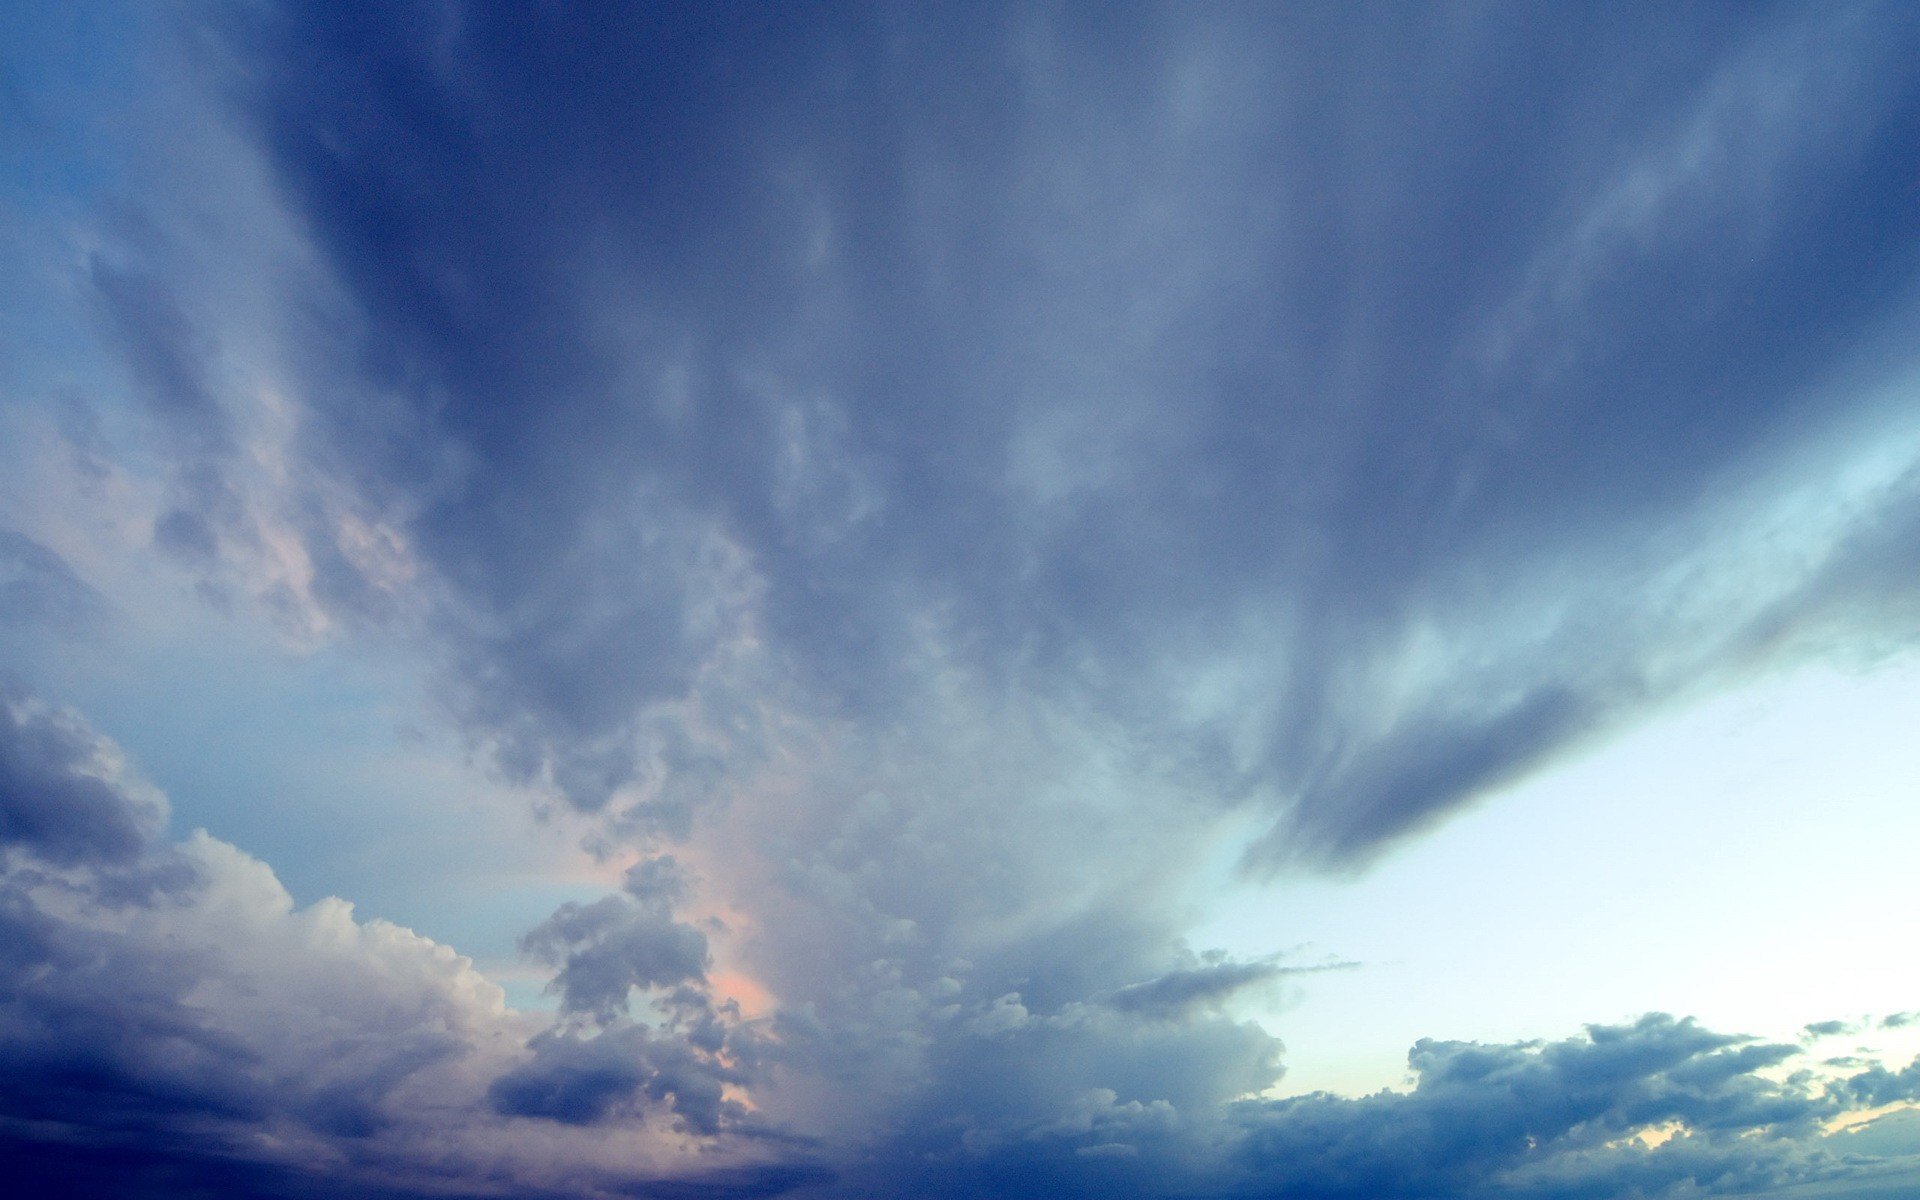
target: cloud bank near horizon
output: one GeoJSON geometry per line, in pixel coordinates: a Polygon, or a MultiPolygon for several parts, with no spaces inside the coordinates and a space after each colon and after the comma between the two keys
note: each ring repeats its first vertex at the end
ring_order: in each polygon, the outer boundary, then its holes
{"type": "Polygon", "coordinates": [[[316,1196],[349,1189],[376,1196],[764,1194],[839,1186],[949,1194],[1162,1194],[1168,1190],[1285,1197],[1596,1196],[1702,1187],[1714,1195],[1867,1178],[1920,1166],[1920,1154],[1861,1154],[1862,1133],[1835,1118],[1920,1101],[1920,1066],[1809,1069],[1801,1045],[1764,1043],[1657,1014],[1555,1043],[1422,1042],[1408,1054],[1413,1088],[1355,1099],[1321,1093],[1284,1100],[1244,1099],[1279,1079],[1278,1043],[1254,1026],[1221,1018],[1218,1001],[1282,968],[1212,959],[1105,996],[1036,1010],[1014,993],[984,1005],[948,1004],[920,1029],[941,1041],[915,1108],[860,1160],[834,1163],[834,1148],[762,1118],[737,1099],[778,1073],[818,1073],[805,1013],[750,1020],[711,993],[705,936],[671,915],[682,886],[666,859],[630,872],[626,891],[589,906],[568,905],[527,936],[530,949],[560,964],[558,1014],[523,1013],[453,951],[331,899],[298,909],[266,865],[200,831],[181,843],[164,839],[165,799],[129,772],[119,751],[72,713],[14,694],[0,722],[0,912],[6,930],[0,1017],[0,1158],[45,1194],[316,1196]]]}

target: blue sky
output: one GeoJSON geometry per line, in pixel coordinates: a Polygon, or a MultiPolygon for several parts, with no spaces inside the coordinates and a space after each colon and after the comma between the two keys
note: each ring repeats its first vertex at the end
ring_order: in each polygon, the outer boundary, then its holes
{"type": "Polygon", "coordinates": [[[1911,903],[1920,427],[1920,22],[1901,4],[1630,6],[746,6],[212,3],[10,7],[0,66],[0,539],[0,1156],[49,1195],[536,1196],[1873,1197],[1920,1184],[1920,914],[1911,903]]]}

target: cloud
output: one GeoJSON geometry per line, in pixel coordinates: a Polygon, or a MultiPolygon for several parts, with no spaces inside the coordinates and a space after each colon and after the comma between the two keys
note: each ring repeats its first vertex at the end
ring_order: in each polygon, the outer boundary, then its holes
{"type": "Polygon", "coordinates": [[[1905,1102],[1920,1101],[1920,1058],[1899,1071],[1891,1071],[1881,1064],[1874,1064],[1847,1080],[1848,1089],[1870,1107],[1905,1102]]]}
{"type": "MultiPolygon", "coordinates": [[[[502,771],[645,829],[682,837],[733,764],[769,748],[737,696],[777,691],[806,722],[842,717],[867,730],[916,705],[915,648],[940,638],[951,669],[1093,715],[1221,805],[1259,804],[1274,826],[1250,862],[1351,865],[1711,676],[1760,666],[1837,613],[1817,583],[1737,557],[1692,586],[1747,597],[1708,638],[1663,580],[1749,534],[1737,516],[1692,499],[1769,468],[1769,429],[1819,433],[1819,377],[1851,369],[1833,347],[1866,311],[1822,303],[1810,280],[1847,277],[1884,299],[1901,285],[1873,245],[1901,218],[1848,204],[1844,179],[1868,175],[1913,77],[1858,14],[1744,25],[1649,13],[1578,79],[1642,78],[1658,101],[1594,125],[1535,71],[1507,71],[1482,98],[1359,94],[1286,47],[1421,38],[1305,14],[1196,16],[1175,36],[1143,10],[1097,47],[1074,22],[993,14],[968,31],[859,17],[609,21],[587,38],[570,21],[494,7],[345,15],[328,5],[293,5],[221,28],[236,60],[275,64],[235,81],[236,121],[307,232],[327,320],[301,324],[280,352],[307,419],[302,452],[402,537],[445,600],[432,623],[454,703],[502,771]],[[1544,286],[1581,319],[1584,371],[1543,377],[1526,361],[1480,355],[1477,297],[1526,301],[1544,286]],[[1396,153],[1373,167],[1327,159],[1292,113],[1315,94],[1339,98],[1396,153]],[[1611,282],[1674,269],[1759,306],[1704,310],[1611,282]],[[1445,216],[1492,186],[1530,198],[1464,233],[1445,216]],[[1475,140],[1477,103],[1525,113],[1491,157],[1475,140]],[[1301,279],[1340,279],[1368,322],[1301,279]],[[1693,45],[1698,77],[1647,48],[1693,45]],[[1218,198],[1252,188],[1272,202],[1225,212],[1218,198]],[[1179,96],[1210,97],[1209,123],[1182,117],[1179,96]],[[1286,181],[1323,178],[1332,211],[1286,181]],[[980,79],[1021,81],[985,104],[980,79]],[[1083,106],[1113,85],[1127,103],[1083,106]]],[[[1895,589],[1891,578],[1836,558],[1825,577],[1867,599],[1895,589]]],[[[357,570],[322,542],[309,553],[348,596],[357,570]]],[[[1910,518],[1912,497],[1890,493],[1849,525],[1910,518]]],[[[1571,39],[1522,21],[1532,54],[1571,39]]],[[[1841,625],[1878,627],[1870,602],[1845,604],[1841,625]]]]}
{"type": "Polygon", "coordinates": [[[95,254],[88,264],[88,279],[113,343],[120,347],[140,393],[172,433],[200,454],[221,454],[231,448],[230,418],[212,392],[207,361],[216,353],[210,341],[187,316],[176,292],[163,280],[149,272],[121,266],[95,254]]]}
{"type": "MultiPolygon", "coordinates": [[[[1294,968],[1190,953],[1194,881],[1252,818],[1250,869],[1347,868],[1688,691],[1830,647],[1906,637],[1917,446],[1858,381],[1898,375],[1866,351],[1909,289],[1910,207],[1886,202],[1917,86],[1910,26],[1871,8],[1812,15],[1431,13],[1386,28],[1330,8],[937,13],[561,9],[457,3],[295,3],[194,9],[156,61],[210,86],[168,91],[187,131],[152,131],[151,159],[193,149],[187,184],[147,162],[74,275],[155,433],[158,547],[315,634],[400,636],[431,661],[438,696],[487,763],[582,816],[594,851],[643,858],[622,894],[565,904],[526,937],[560,997],[554,1022],[513,1013],[447,950],[329,902],[297,910],[262,866],[207,838],[168,848],[73,755],[25,759],[5,812],[28,876],[11,919],[38,962],[113,964],[142,1006],[100,1077],[122,1104],[273,1136],[363,1174],[434,1163],[539,1187],[618,1187],[624,1146],[645,1183],[720,1144],[736,1186],[938,1192],[1383,1189],[1640,1187],[1788,1178],[1802,1151],[1769,1111],[1838,1112],[1829,1094],[1766,1081],[1780,1051],[1661,1021],[1547,1047],[1422,1044],[1413,1093],[1270,1103],[1283,1047],[1225,1002],[1294,968]],[[1598,1143],[1662,1120],[1694,1130],[1653,1148],[1598,1143]],[[102,908],[66,914],[35,890],[60,886],[102,908]],[[1720,1142],[1715,1119],[1762,1131],[1751,1146],[1720,1142]]],[[[103,980],[63,965],[45,1011],[81,1010],[103,980]]],[[[43,1030],[46,1064],[80,1052],[43,1030]]]]}
{"type": "MultiPolygon", "coordinates": [[[[165,799],[129,773],[118,750],[72,713],[10,695],[0,728],[0,994],[0,1156],[84,1193],[90,1186],[125,1195],[173,1195],[215,1184],[238,1196],[302,1196],[347,1187],[382,1196],[493,1192],[504,1178],[534,1194],[594,1195],[660,1176],[698,1178],[726,1159],[746,1171],[757,1155],[725,1153],[719,1125],[732,1108],[720,1092],[732,1075],[713,1058],[724,1042],[695,1045],[704,1034],[619,1027],[592,1039],[507,1008],[500,990],[449,949],[381,919],[357,920],[349,903],[329,898],[299,909],[266,865],[201,832],[178,844],[164,841],[165,799]],[[666,1113],[709,1138],[700,1162],[664,1169],[681,1152],[651,1128],[666,1113]],[[622,1087],[624,1120],[609,1129],[555,1141],[551,1122],[608,1116],[622,1087]]],[[[680,996],[688,1024],[719,1021],[703,996],[680,996]]],[[[661,978],[683,985],[701,966],[698,954],[661,978]]],[[[813,1168],[789,1154],[787,1166],[804,1176],[813,1168]]],[[[607,931],[587,917],[588,941],[607,931]]]]}
{"type": "Polygon", "coordinates": [[[715,1053],[720,1047],[698,1047],[683,1039],[657,1037],[639,1025],[619,1023],[590,1034],[574,1029],[543,1032],[531,1042],[532,1060],[497,1078],[488,1091],[495,1109],[509,1115],[545,1118],[572,1125],[596,1124],[623,1110],[636,1115],[644,1111],[643,1100],[669,1104],[684,1130],[712,1137],[727,1123],[738,1124],[746,1118],[746,1108],[726,1095],[727,1085],[745,1083],[748,1077],[715,1053]]]}
{"type": "MultiPolygon", "coordinates": [[[[1689,1021],[1654,1014],[1626,1026],[1589,1026],[1586,1036],[1557,1042],[1504,1045],[1423,1041],[1409,1054],[1414,1089],[1351,1100],[1319,1094],[1285,1100],[1248,1102],[1235,1116],[1246,1136],[1238,1148],[1247,1193],[1279,1197],[1552,1196],[1759,1194],[1795,1184],[1850,1176],[1859,1165],[1827,1147],[1820,1123],[1848,1109],[1847,1092],[1876,1093],[1877,1074],[1820,1082],[1803,1072],[1773,1073],[1798,1050],[1711,1032],[1689,1021]]],[[[1920,1169],[1908,1155],[1905,1171],[1920,1169]]]]}
{"type": "Polygon", "coordinates": [[[726,1095],[726,1086],[752,1083],[749,1067],[759,1059],[758,1034],[743,1023],[737,1003],[716,1000],[707,973],[710,962],[706,935],[674,917],[673,906],[686,892],[685,875],[669,856],[642,861],[627,871],[623,891],[587,905],[566,903],[525,937],[523,947],[534,958],[558,969],[548,989],[560,993],[563,1023],[531,1040],[532,1059],[490,1084],[489,1097],[497,1112],[580,1125],[599,1123],[618,1113],[641,1114],[643,1098],[669,1105],[683,1128],[708,1136],[745,1123],[747,1109],[726,1095]],[[633,997],[643,999],[643,1025],[630,1018],[633,997]]]}
{"type": "Polygon", "coordinates": [[[561,968],[552,985],[561,994],[563,1011],[591,1013],[608,1019],[626,1010],[631,989],[668,988],[690,982],[704,983],[708,958],[706,937],[697,930],[618,894],[586,906],[569,902],[525,936],[524,945],[532,956],[561,968]]]}
{"type": "Polygon", "coordinates": [[[1210,952],[1190,966],[1168,972],[1156,978],[1123,986],[1106,997],[1105,1004],[1122,1011],[1173,1016],[1197,1006],[1215,1005],[1244,990],[1289,975],[1348,968],[1356,964],[1340,963],[1304,967],[1284,965],[1280,960],[1234,961],[1219,952],[1210,952]]]}
{"type": "MultiPolygon", "coordinates": [[[[684,866],[662,858],[629,869],[627,889],[593,905],[564,906],[529,941],[561,967],[564,1015],[553,1023],[507,1009],[499,991],[450,950],[331,899],[298,909],[265,865],[201,833],[180,844],[161,840],[165,801],[130,775],[117,751],[75,715],[14,696],[1,737],[11,811],[70,811],[88,819],[8,823],[1,846],[0,1156],[54,1187],[160,1198],[210,1186],[238,1196],[307,1196],[348,1185],[376,1196],[491,1194],[504,1180],[533,1197],[718,1188],[718,1194],[858,1194],[912,1188],[934,1195],[1165,1194],[1168,1190],[1278,1197],[1556,1197],[1727,1194],[1920,1171],[1914,1155],[1846,1153],[1874,1124],[1828,1133],[1834,1117],[1920,1099],[1920,1064],[1801,1067],[1797,1050],[1658,1015],[1553,1043],[1419,1042],[1410,1054],[1411,1091],[1259,1099],[1280,1077],[1279,1042],[1256,1025],[1222,1015],[1217,1002],[1292,968],[1207,954],[1091,1003],[1038,978],[1033,991],[975,1001],[978,964],[954,963],[936,986],[917,981],[910,953],[847,985],[839,1010],[790,1011],[759,1025],[713,994],[702,943],[672,914],[699,889],[684,866]],[[864,1088],[886,1042],[911,1052],[916,1085],[883,1090],[894,1116],[851,1142],[806,1136],[794,1103],[831,1098],[834,1074],[864,1088]]],[[[1051,944],[1081,956],[1123,931],[1093,926],[1051,944]]]]}
{"type": "Polygon", "coordinates": [[[96,625],[108,611],[105,599],[76,573],[70,564],[54,550],[14,530],[0,528],[0,621],[37,624],[67,634],[83,633],[96,625]]]}
{"type": "Polygon", "coordinates": [[[35,857],[55,865],[125,865],[143,854],[166,820],[166,803],[155,791],[126,782],[124,765],[115,749],[99,739],[72,715],[51,709],[24,696],[0,695],[0,844],[23,849],[35,857]]]}

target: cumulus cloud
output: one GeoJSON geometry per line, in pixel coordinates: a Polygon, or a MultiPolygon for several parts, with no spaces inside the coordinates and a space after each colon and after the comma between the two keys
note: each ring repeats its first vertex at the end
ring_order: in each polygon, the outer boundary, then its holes
{"type": "Polygon", "coordinates": [[[705,934],[674,916],[674,905],[687,893],[684,873],[670,856],[660,856],[638,863],[626,872],[623,891],[586,905],[568,902],[523,938],[526,953],[557,970],[548,989],[559,994],[563,1022],[530,1041],[533,1059],[493,1082],[488,1096],[498,1112],[577,1125],[594,1124],[620,1113],[640,1114],[646,1101],[669,1105],[681,1128],[705,1135],[745,1125],[748,1110],[726,1087],[752,1083],[759,1056],[759,1033],[744,1023],[737,1003],[715,997],[707,972],[711,961],[705,934]],[[631,1013],[636,997],[644,1011],[637,1022],[631,1013]]]}
{"type": "Polygon", "coordinates": [[[975,964],[954,961],[936,985],[920,984],[907,955],[850,984],[870,1024],[793,1009],[765,1027],[714,995],[703,942],[672,910],[695,889],[678,863],[652,859],[629,870],[626,889],[593,905],[564,906],[528,940],[558,966],[563,1013],[556,1022],[508,1010],[499,991],[449,949],[331,899],[299,909],[265,865],[202,833],[178,844],[161,839],[166,806],[78,716],[16,695],[0,728],[8,822],[0,834],[0,978],[0,1148],[54,1196],[95,1189],[156,1198],[213,1186],[232,1196],[308,1196],[347,1186],[374,1196],[517,1194],[869,1194],[874,1187],[939,1195],[1164,1194],[1169,1190],[1288,1197],[1546,1197],[1722,1194],[1920,1168],[1913,1155],[1847,1155],[1872,1123],[1830,1133],[1834,1117],[1920,1100],[1920,1066],[1806,1069],[1795,1046],[1760,1042],[1658,1015],[1554,1043],[1420,1042],[1409,1056],[1413,1089],[1364,1097],[1257,1098],[1280,1078],[1280,1044],[1260,1027],[1222,1014],[1217,1001],[1287,971],[1283,964],[1189,955],[1184,966],[1086,1002],[1035,979],[1033,991],[972,1000],[975,964]],[[868,1084],[877,1045],[912,1037],[918,1086],[887,1091],[895,1119],[820,1143],[779,1095],[800,1074],[803,1099],[828,1097],[836,1059],[851,1083],[868,1084]]]}
{"type": "Polygon", "coordinates": [[[560,968],[552,986],[560,993],[564,1011],[589,1013],[608,1019],[627,1010],[629,994],[634,988],[667,988],[695,981],[703,982],[708,959],[706,938],[700,931],[620,895],[613,895],[586,906],[569,902],[527,935],[523,944],[534,957],[560,968]]]}
{"type": "MultiPolygon", "coordinates": [[[[1879,1094],[1880,1072],[1823,1081],[1804,1071],[1778,1071],[1799,1052],[1794,1047],[1716,1033],[1657,1013],[1625,1026],[1590,1026],[1585,1036],[1557,1042],[1504,1045],[1422,1041],[1408,1055],[1415,1087],[1358,1099],[1321,1095],[1246,1103],[1235,1116],[1246,1137],[1237,1146],[1246,1193],[1279,1197],[1549,1196],[1574,1197],[1754,1194],[1796,1184],[1844,1178],[1859,1167],[1822,1134],[1822,1123],[1849,1108],[1848,1093],[1879,1094]]],[[[1902,1169],[1920,1167],[1910,1154],[1902,1169]]]]}
{"type": "MultiPolygon", "coordinates": [[[[625,1027],[585,1040],[506,1007],[502,992],[451,950],[381,919],[361,920],[338,898],[298,908],[267,866],[202,832],[178,844],[164,841],[165,799],[130,774],[119,751],[72,713],[10,695],[0,725],[0,980],[0,1134],[5,1160],[78,1195],[91,1187],[126,1195],[170,1195],[207,1185],[234,1195],[317,1195],[347,1187],[372,1195],[479,1194],[511,1181],[533,1193],[589,1194],[645,1179],[675,1152],[648,1131],[653,1112],[670,1113],[709,1136],[719,1132],[728,1071],[686,1035],[625,1027]],[[574,1142],[551,1140],[549,1122],[607,1118],[623,1088],[623,1128],[574,1142]]],[[[682,1179],[709,1171],[711,1153],[672,1172],[682,1179]]]]}

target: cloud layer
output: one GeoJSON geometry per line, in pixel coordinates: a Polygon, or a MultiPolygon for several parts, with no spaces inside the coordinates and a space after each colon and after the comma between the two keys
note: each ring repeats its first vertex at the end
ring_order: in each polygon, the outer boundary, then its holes
{"type": "MultiPolygon", "coordinates": [[[[620,892],[564,904],[525,934],[557,1011],[519,1012],[453,951],[331,901],[297,909],[267,867],[209,836],[167,842],[164,805],[78,717],[16,696],[0,744],[10,983],[5,1136],[65,1178],[296,1194],[334,1179],[397,1193],[738,1193],[1565,1197],[1749,1192],[1912,1167],[1832,1121],[1913,1098],[1910,1067],[1804,1070],[1787,1050],[1659,1016],[1547,1045],[1418,1044],[1411,1091],[1273,1100],[1285,1047],[1247,1013],[1326,962],[1187,945],[1211,870],[1354,872],[1471,804],[1662,706],[1777,665],[1907,644],[1920,446],[1911,406],[1920,24],[1899,5],[1571,13],[1454,5],[1386,22],[1337,7],[888,10],[283,2],[135,21],[153,78],[112,184],[69,237],[58,279],[114,398],[67,403],[56,435],[153,555],[221,610],[275,620],[296,644],[407,645],[446,719],[493,773],[551,803],[605,862],[635,863],[620,892]],[[95,406],[137,445],[109,446],[95,406]]],[[[10,619],[79,637],[113,610],[64,552],[89,539],[23,486],[0,533],[0,595],[10,619]]]]}

